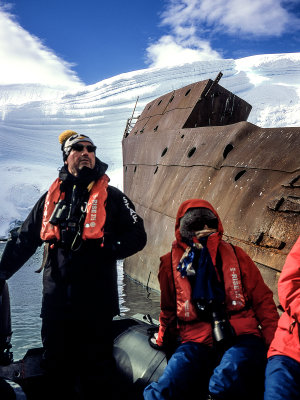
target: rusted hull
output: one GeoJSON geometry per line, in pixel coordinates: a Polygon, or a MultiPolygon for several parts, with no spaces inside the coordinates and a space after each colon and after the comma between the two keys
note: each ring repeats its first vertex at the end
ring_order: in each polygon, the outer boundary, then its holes
{"type": "Polygon", "coordinates": [[[185,200],[191,198],[202,198],[208,200],[218,211],[223,223],[225,233],[224,238],[234,244],[241,246],[260,267],[268,284],[275,292],[277,279],[289,251],[300,233],[300,128],[261,128],[245,121],[251,109],[250,105],[218,85],[214,85],[207,98],[202,98],[203,94],[212,81],[203,81],[167,94],[147,105],[130,133],[125,133],[123,141],[124,191],[133,201],[139,214],[143,217],[148,235],[148,243],[143,251],[125,261],[125,271],[135,279],[154,288],[158,289],[157,275],[159,263],[159,257],[169,251],[174,237],[175,218],[179,205],[185,200]],[[189,91],[191,97],[184,95],[189,91]]]}

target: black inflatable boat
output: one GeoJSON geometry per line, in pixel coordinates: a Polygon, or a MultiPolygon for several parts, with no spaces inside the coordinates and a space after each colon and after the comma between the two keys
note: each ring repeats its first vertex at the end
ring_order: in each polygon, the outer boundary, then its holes
{"type": "MultiPolygon", "coordinates": [[[[157,328],[157,321],[153,321],[150,315],[137,314],[132,318],[116,317],[113,322],[114,340],[114,354],[116,361],[119,375],[116,378],[116,384],[123,386],[124,391],[131,400],[140,399],[145,386],[151,382],[157,380],[162,373],[167,363],[166,355],[163,351],[155,349],[149,345],[149,337],[152,331],[157,328]]],[[[0,400],[37,400],[43,392],[43,371],[40,366],[42,352],[42,348],[36,348],[28,350],[23,359],[16,361],[12,361],[12,354],[10,350],[11,327],[10,316],[10,306],[8,288],[6,283],[3,294],[0,298],[0,347],[2,355],[0,359],[0,400]]]]}

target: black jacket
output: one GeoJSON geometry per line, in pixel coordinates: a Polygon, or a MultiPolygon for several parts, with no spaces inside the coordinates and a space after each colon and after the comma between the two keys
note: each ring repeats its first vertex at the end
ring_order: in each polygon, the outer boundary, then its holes
{"type": "MultiPolygon", "coordinates": [[[[134,205],[120,190],[108,185],[108,195],[106,205],[106,221],[104,227],[104,242],[102,247],[100,239],[93,239],[82,241],[78,250],[74,251],[58,242],[49,243],[45,245],[46,250],[43,273],[43,296],[41,318],[74,318],[78,319],[110,317],[119,313],[117,279],[116,260],[125,258],[143,249],[146,243],[146,235],[142,219],[135,212],[134,205]]],[[[38,246],[43,244],[40,235],[46,193],[37,202],[19,230],[13,233],[6,246],[0,264],[0,278],[9,279],[35,252],[38,246]]],[[[63,167],[59,176],[64,182],[66,193],[73,185],[74,179],[63,167]]],[[[108,166],[97,159],[96,168],[97,176],[101,176],[108,166]]]]}

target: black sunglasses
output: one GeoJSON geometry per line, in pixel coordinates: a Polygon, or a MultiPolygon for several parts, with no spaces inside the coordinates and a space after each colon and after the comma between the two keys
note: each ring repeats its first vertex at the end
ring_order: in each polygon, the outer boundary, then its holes
{"type": "Polygon", "coordinates": [[[218,220],[217,218],[211,219],[213,218],[201,218],[201,220],[198,220],[193,222],[188,226],[190,230],[196,231],[201,230],[203,230],[205,225],[206,225],[210,228],[218,229],[218,220]]]}
{"type": "Polygon", "coordinates": [[[72,146],[71,148],[76,151],[80,152],[81,150],[82,152],[85,147],[89,153],[94,152],[95,152],[96,148],[96,146],[90,145],[86,145],[86,146],[82,144],[78,143],[77,143],[73,145],[72,146]]]}

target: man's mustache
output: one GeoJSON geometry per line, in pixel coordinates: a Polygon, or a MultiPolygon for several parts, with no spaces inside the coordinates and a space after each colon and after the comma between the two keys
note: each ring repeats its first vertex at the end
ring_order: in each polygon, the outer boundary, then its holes
{"type": "Polygon", "coordinates": [[[92,160],[90,160],[88,155],[84,155],[80,157],[79,161],[88,161],[86,160],[90,161],[92,160]]]}

